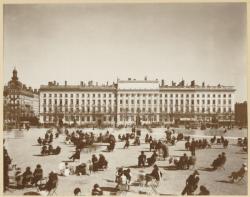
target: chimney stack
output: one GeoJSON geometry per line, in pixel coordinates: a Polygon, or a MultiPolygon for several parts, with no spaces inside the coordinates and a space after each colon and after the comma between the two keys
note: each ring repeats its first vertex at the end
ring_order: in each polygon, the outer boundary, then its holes
{"type": "Polygon", "coordinates": [[[194,87],[195,85],[195,80],[191,81],[191,87],[194,87]]]}
{"type": "Polygon", "coordinates": [[[145,75],[144,80],[147,81],[147,76],[146,77],[145,75]]]}
{"type": "Polygon", "coordinates": [[[202,87],[205,87],[205,82],[202,82],[202,87]]]}
{"type": "Polygon", "coordinates": [[[162,87],[163,86],[165,85],[165,84],[163,79],[161,82],[162,87]]]}
{"type": "Polygon", "coordinates": [[[80,85],[83,86],[83,81],[82,82],[81,80],[80,85]]]}

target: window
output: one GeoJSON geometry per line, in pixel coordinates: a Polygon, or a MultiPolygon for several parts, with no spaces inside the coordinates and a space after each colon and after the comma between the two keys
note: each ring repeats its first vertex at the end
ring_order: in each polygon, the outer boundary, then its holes
{"type": "Polygon", "coordinates": [[[208,94],[207,97],[210,98],[210,94],[208,94]]]}
{"type": "Polygon", "coordinates": [[[65,103],[66,106],[68,104],[68,100],[66,98],[65,103]]]}
{"type": "Polygon", "coordinates": [[[45,93],[43,97],[46,97],[46,95],[45,93]]]}
{"type": "Polygon", "coordinates": [[[210,100],[207,100],[207,104],[210,104],[210,100]]]}
{"type": "Polygon", "coordinates": [[[228,104],[231,104],[231,100],[228,100],[228,104]]]}
{"type": "Polygon", "coordinates": [[[223,104],[225,105],[226,104],[226,100],[223,100],[223,104]]]}
{"type": "Polygon", "coordinates": [[[218,104],[221,104],[221,102],[222,101],[218,100],[218,104]]]}
{"type": "Polygon", "coordinates": [[[194,98],[194,94],[191,94],[191,97],[194,98]]]}
{"type": "Polygon", "coordinates": [[[46,104],[46,99],[44,99],[43,102],[43,104],[46,104]]]}
{"type": "Polygon", "coordinates": [[[215,94],[213,94],[213,98],[215,98],[215,94]]]}
{"type": "Polygon", "coordinates": [[[45,106],[43,111],[44,111],[45,114],[46,112],[46,108],[45,106]]]}
{"type": "Polygon", "coordinates": [[[128,100],[126,100],[126,104],[128,104],[128,100]]]}
{"type": "Polygon", "coordinates": [[[83,99],[85,96],[85,94],[82,94],[83,99]]]}
{"type": "Polygon", "coordinates": [[[197,102],[198,105],[200,103],[198,99],[197,102]]]}
{"type": "Polygon", "coordinates": [[[226,94],[224,94],[223,97],[226,98],[226,94]]]}
{"type": "Polygon", "coordinates": [[[178,94],[176,94],[175,97],[178,98],[178,94]]]}
{"type": "Polygon", "coordinates": [[[68,94],[65,94],[66,99],[68,96],[68,94]]]}
{"type": "Polygon", "coordinates": [[[197,98],[199,98],[199,96],[201,95],[197,94],[197,98]]]}
{"type": "Polygon", "coordinates": [[[52,104],[52,100],[50,98],[49,100],[49,104],[52,104]]]}
{"type": "Polygon", "coordinates": [[[52,97],[52,94],[49,94],[49,97],[52,97]]]}
{"type": "Polygon", "coordinates": [[[146,102],[147,101],[143,100],[143,104],[146,104],[146,102]]]}
{"type": "Polygon", "coordinates": [[[54,100],[54,104],[57,105],[57,100],[54,100]]]}
{"type": "Polygon", "coordinates": [[[120,104],[122,104],[122,100],[120,100],[120,104]]]}
{"type": "Polygon", "coordinates": [[[106,98],[106,94],[103,94],[103,97],[106,98]]]}
{"type": "Polygon", "coordinates": [[[95,94],[93,94],[92,97],[95,98],[95,94]]]}
{"type": "Polygon", "coordinates": [[[189,98],[189,94],[186,94],[186,98],[189,98]]]}
{"type": "Polygon", "coordinates": [[[111,98],[111,94],[109,94],[109,98],[111,98]]]}
{"type": "Polygon", "coordinates": [[[168,97],[167,93],[166,95],[165,93],[165,97],[168,97]]]}
{"type": "Polygon", "coordinates": [[[173,96],[173,94],[170,94],[170,98],[174,97],[173,96]]]}
{"type": "Polygon", "coordinates": [[[205,98],[205,94],[202,94],[202,98],[205,98]]]}
{"type": "Polygon", "coordinates": [[[71,104],[73,104],[73,99],[71,99],[71,104]]]}
{"type": "Polygon", "coordinates": [[[148,100],[148,104],[151,104],[151,100],[148,100]]]}
{"type": "Polygon", "coordinates": [[[71,94],[71,98],[73,98],[73,94],[71,94]]]}
{"type": "Polygon", "coordinates": [[[229,94],[228,97],[231,98],[231,94],[229,94]]]}
{"type": "Polygon", "coordinates": [[[98,98],[102,97],[100,96],[102,95],[98,94],[98,98]]]}
{"type": "Polygon", "coordinates": [[[79,105],[79,99],[76,99],[76,104],[79,105]]]}
{"type": "Polygon", "coordinates": [[[157,104],[157,100],[154,100],[154,104],[157,104]]]}
{"type": "Polygon", "coordinates": [[[215,105],[215,100],[213,100],[213,105],[215,105]]]}
{"type": "Polygon", "coordinates": [[[140,100],[137,100],[137,104],[140,104],[140,100]]]}

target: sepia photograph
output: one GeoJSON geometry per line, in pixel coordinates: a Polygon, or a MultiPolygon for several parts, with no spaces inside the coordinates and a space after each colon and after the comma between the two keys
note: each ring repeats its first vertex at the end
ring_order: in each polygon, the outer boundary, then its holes
{"type": "Polygon", "coordinates": [[[247,3],[242,2],[194,3],[143,2],[139,3],[114,2],[106,3],[102,2],[88,3],[60,3],[3,4],[3,172],[3,196],[35,195],[50,196],[112,196],[116,196],[209,195],[248,195],[248,137],[247,90],[247,3]]]}

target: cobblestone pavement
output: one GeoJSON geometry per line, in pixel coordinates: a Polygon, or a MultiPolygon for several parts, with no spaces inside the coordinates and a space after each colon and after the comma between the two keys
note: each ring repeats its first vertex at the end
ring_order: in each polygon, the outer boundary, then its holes
{"type": "MultiPolygon", "coordinates": [[[[193,171],[193,169],[187,170],[167,170],[165,166],[169,166],[168,160],[156,162],[163,174],[162,180],[156,192],[150,188],[140,187],[136,182],[139,174],[144,173],[150,173],[153,167],[137,168],[137,157],[143,149],[148,158],[152,153],[149,152],[149,144],[144,144],[144,137],[148,131],[142,128],[141,146],[131,146],[127,149],[123,149],[124,142],[117,142],[114,152],[105,152],[106,146],[102,144],[97,145],[96,149],[81,150],[81,162],[86,162],[91,159],[91,155],[102,153],[109,160],[108,169],[87,175],[80,176],[72,175],[67,177],[59,176],[59,184],[56,193],[58,195],[73,195],[73,188],[80,187],[83,195],[90,195],[92,187],[96,183],[105,188],[105,195],[112,195],[112,189],[117,185],[114,181],[117,167],[130,167],[132,174],[132,184],[129,191],[125,195],[135,195],[141,192],[148,192],[149,194],[170,195],[180,195],[185,185],[185,180],[193,171]]],[[[227,132],[224,136],[229,138],[229,145],[227,149],[223,149],[221,145],[213,145],[211,149],[196,150],[197,162],[195,168],[199,170],[200,176],[200,180],[199,185],[205,185],[210,191],[211,195],[247,195],[247,178],[245,183],[235,183],[233,184],[228,182],[228,176],[231,172],[239,169],[243,163],[247,163],[247,154],[242,152],[242,148],[236,145],[237,141],[237,137],[243,137],[247,135],[247,130],[240,130],[234,129],[227,132]],[[227,156],[227,161],[225,166],[225,170],[210,171],[206,171],[205,168],[209,168],[211,163],[221,152],[225,152],[227,156]]],[[[75,149],[74,146],[64,144],[65,135],[60,135],[58,139],[54,139],[53,146],[59,145],[62,149],[60,155],[46,156],[44,157],[38,156],[42,147],[37,145],[37,139],[39,136],[43,137],[46,130],[45,128],[38,129],[34,127],[28,131],[7,131],[4,133],[5,145],[11,158],[13,159],[13,163],[23,170],[30,165],[32,172],[37,164],[41,164],[46,177],[52,170],[59,172],[59,163],[63,161],[67,161],[75,149]]],[[[223,129],[219,130],[212,130],[208,129],[205,131],[196,130],[196,131],[181,129],[175,129],[177,132],[181,130],[184,134],[191,135],[196,138],[203,137],[211,138],[210,136],[223,134],[223,129]]],[[[180,156],[184,153],[190,155],[190,151],[185,151],[184,145],[185,141],[180,141],[174,146],[169,146],[169,151],[171,156],[180,156]]],[[[103,132],[104,133],[108,130],[117,137],[120,133],[131,132],[130,128],[125,128],[119,130],[112,128],[100,130],[84,129],[81,130],[97,133],[103,132]]],[[[28,188],[21,190],[11,189],[4,194],[7,195],[21,195],[26,192],[31,191],[36,191],[36,188],[28,188]]],[[[151,134],[155,139],[159,139],[165,136],[165,128],[155,128],[151,134]]],[[[70,162],[70,165],[77,165],[79,162],[70,162]]],[[[200,192],[197,189],[196,193],[200,192]]]]}

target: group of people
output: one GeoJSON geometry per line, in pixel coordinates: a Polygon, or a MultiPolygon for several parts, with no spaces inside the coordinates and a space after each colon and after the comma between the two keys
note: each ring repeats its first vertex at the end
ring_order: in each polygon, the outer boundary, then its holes
{"type": "Polygon", "coordinates": [[[38,182],[43,178],[43,170],[40,164],[38,164],[35,169],[34,172],[32,172],[30,167],[27,167],[25,171],[23,173],[19,167],[16,169],[15,176],[15,177],[17,189],[22,189],[26,187],[33,186],[33,185],[37,186],[38,182]]]}
{"type": "Polygon", "coordinates": [[[92,158],[91,161],[92,159],[93,171],[95,172],[99,170],[102,170],[107,168],[108,166],[108,162],[103,154],[99,154],[99,160],[95,154],[93,156],[92,154],[92,158]]]}
{"type": "Polygon", "coordinates": [[[46,146],[48,145],[44,145],[41,150],[41,155],[45,156],[48,155],[56,155],[60,154],[61,150],[61,147],[59,146],[55,147],[57,148],[52,148],[54,147],[50,144],[51,145],[46,146]]]}
{"type": "MultiPolygon", "coordinates": [[[[174,159],[174,165],[175,165],[177,169],[183,169],[181,170],[189,169],[191,165],[192,166],[195,166],[196,161],[196,157],[194,156],[189,156],[189,158],[185,152],[183,155],[184,156],[182,156],[178,159],[174,159]]],[[[169,163],[170,163],[173,161],[170,159],[169,163]]]]}

